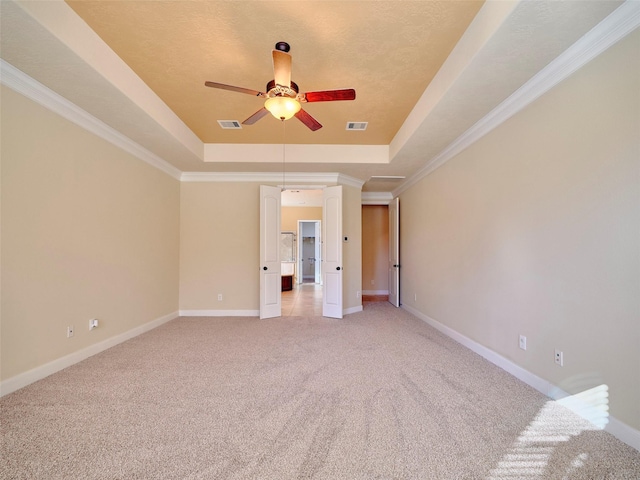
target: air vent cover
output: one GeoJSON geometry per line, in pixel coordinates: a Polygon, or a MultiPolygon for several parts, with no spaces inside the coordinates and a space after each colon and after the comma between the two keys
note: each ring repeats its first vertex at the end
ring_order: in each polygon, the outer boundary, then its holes
{"type": "Polygon", "coordinates": [[[241,129],[242,127],[240,122],[236,120],[218,120],[219,125],[224,129],[241,129]]]}
{"type": "Polygon", "coordinates": [[[346,130],[353,130],[362,131],[366,130],[368,123],[369,122],[348,122],[347,121],[346,130]]]}

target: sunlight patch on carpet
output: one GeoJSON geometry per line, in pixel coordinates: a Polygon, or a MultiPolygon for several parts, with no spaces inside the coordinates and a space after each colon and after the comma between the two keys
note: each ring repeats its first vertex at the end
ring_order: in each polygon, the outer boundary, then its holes
{"type": "MultiPolygon", "coordinates": [[[[559,446],[586,431],[602,430],[608,422],[608,388],[605,384],[556,401],[548,401],[536,416],[519,436],[510,450],[490,473],[488,480],[525,479],[529,480],[547,478],[547,469],[559,446]]],[[[564,459],[562,469],[564,478],[576,473],[585,463],[588,458],[587,453],[581,453],[572,458],[564,459]]],[[[558,471],[556,466],[554,471],[558,471]]]]}

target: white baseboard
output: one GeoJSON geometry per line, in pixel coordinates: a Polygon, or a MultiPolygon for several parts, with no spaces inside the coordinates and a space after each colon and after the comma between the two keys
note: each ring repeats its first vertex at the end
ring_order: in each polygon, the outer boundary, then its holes
{"type": "Polygon", "coordinates": [[[165,323],[178,317],[178,312],[173,312],[125,332],[105,340],[89,346],[60,358],[0,382],[0,396],[6,395],[77,363],[105,350],[155,328],[165,323]]]}
{"type": "Polygon", "coordinates": [[[640,431],[639,431],[620,421],[614,417],[609,416],[609,423],[606,425],[605,430],[623,442],[639,451],[640,451],[640,431]]]}
{"type": "Polygon", "coordinates": [[[363,290],[362,293],[364,295],[388,295],[390,291],[386,290],[363,290]]]}
{"type": "MultiPolygon", "coordinates": [[[[259,310],[180,310],[178,314],[182,317],[197,316],[209,316],[213,317],[228,316],[240,316],[259,317],[260,313],[259,310]]],[[[343,310],[343,315],[359,312],[363,310],[362,304],[358,306],[349,308],[343,310]]]]}
{"type": "Polygon", "coordinates": [[[193,316],[208,316],[215,317],[228,316],[232,316],[255,317],[260,315],[259,310],[180,310],[179,315],[184,317],[193,316]]]}
{"type": "Polygon", "coordinates": [[[362,305],[359,305],[359,306],[343,309],[343,315],[346,315],[363,311],[363,309],[362,305]]]}
{"type": "MultiPolygon", "coordinates": [[[[436,329],[472,351],[478,354],[489,361],[545,395],[555,400],[567,397],[568,393],[550,382],[532,373],[490,349],[480,344],[413,308],[407,305],[401,307],[436,329]]],[[[635,429],[611,416],[609,416],[605,430],[626,444],[640,451],[640,431],[635,429]]]]}

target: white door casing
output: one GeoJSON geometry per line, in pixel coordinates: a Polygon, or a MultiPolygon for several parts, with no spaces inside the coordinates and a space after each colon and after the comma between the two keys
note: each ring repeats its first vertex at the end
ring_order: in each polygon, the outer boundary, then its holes
{"type": "Polygon", "coordinates": [[[342,185],[341,186],[327,187],[323,190],[322,252],[323,290],[323,316],[334,318],[343,318],[343,294],[342,290],[343,276],[342,253],[342,185]]]}
{"type": "Polygon", "coordinates": [[[280,252],[281,196],[281,191],[279,187],[261,185],[260,191],[260,312],[261,319],[281,316],[281,275],[280,252]]]}
{"type": "Polygon", "coordinates": [[[316,220],[315,225],[315,237],[316,241],[315,246],[315,267],[314,282],[317,284],[322,284],[321,265],[322,265],[321,230],[321,222],[316,220]]]}
{"type": "Polygon", "coordinates": [[[398,308],[400,305],[400,296],[399,292],[400,274],[399,239],[399,198],[394,198],[389,205],[389,262],[388,266],[389,302],[398,308]]]}
{"type": "Polygon", "coordinates": [[[303,220],[298,220],[297,231],[297,251],[296,274],[296,284],[303,284],[303,269],[304,265],[303,260],[303,220]]]}

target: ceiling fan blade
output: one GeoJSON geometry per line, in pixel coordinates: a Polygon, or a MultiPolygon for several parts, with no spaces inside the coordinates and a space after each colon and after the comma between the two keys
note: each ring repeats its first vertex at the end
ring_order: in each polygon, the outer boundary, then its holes
{"type": "Polygon", "coordinates": [[[276,84],[287,87],[291,87],[291,68],[292,60],[289,54],[279,50],[272,50],[273,57],[274,79],[276,84]]]}
{"type": "Polygon", "coordinates": [[[321,124],[307,112],[303,109],[300,109],[295,115],[295,117],[308,127],[310,130],[315,131],[323,127],[321,124]]]}
{"type": "Polygon", "coordinates": [[[232,86],[224,84],[214,82],[206,81],[205,86],[219,89],[228,90],[251,95],[263,97],[267,95],[265,93],[254,90],[241,87],[232,86]]]}
{"type": "Polygon", "coordinates": [[[247,125],[252,125],[269,113],[269,111],[264,107],[253,114],[252,115],[242,122],[242,124],[247,125]]]}
{"type": "Polygon", "coordinates": [[[303,102],[314,102],[331,101],[354,100],[356,96],[356,93],[354,89],[342,89],[340,90],[321,91],[313,92],[308,92],[303,94],[301,100],[303,102]]]}

